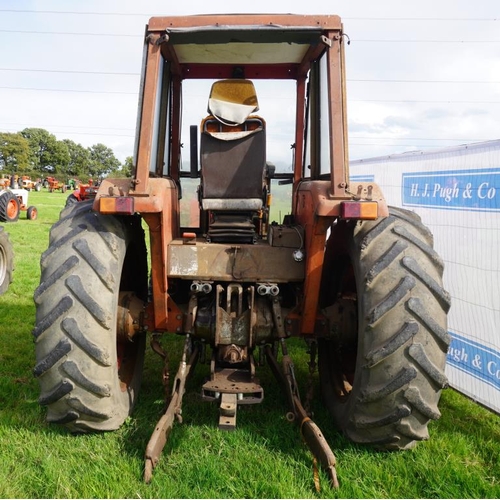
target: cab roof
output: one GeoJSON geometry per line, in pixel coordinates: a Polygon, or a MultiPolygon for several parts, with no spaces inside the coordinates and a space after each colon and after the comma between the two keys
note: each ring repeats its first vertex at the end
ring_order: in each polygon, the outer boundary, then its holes
{"type": "Polygon", "coordinates": [[[171,63],[172,72],[184,78],[229,78],[234,77],[257,78],[295,78],[307,72],[312,61],[318,58],[329,45],[332,38],[341,36],[342,27],[339,16],[327,16],[266,14],[260,15],[231,14],[227,15],[213,15],[151,18],[148,27],[148,34],[157,37],[162,46],[162,56],[171,63]]]}

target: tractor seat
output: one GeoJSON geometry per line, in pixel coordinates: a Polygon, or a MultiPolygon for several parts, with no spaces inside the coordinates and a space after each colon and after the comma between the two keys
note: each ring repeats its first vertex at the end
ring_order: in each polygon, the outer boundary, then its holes
{"type": "MultiPolygon", "coordinates": [[[[241,235],[241,222],[245,219],[245,225],[253,231],[252,214],[261,210],[264,204],[264,191],[266,166],[265,121],[260,117],[251,114],[258,109],[258,102],[253,83],[248,80],[235,79],[217,81],[212,86],[208,106],[209,116],[202,120],[200,146],[201,180],[200,198],[202,209],[212,211],[212,219],[233,221],[241,235]]],[[[231,227],[224,231],[225,242],[230,240],[231,227]]],[[[232,222],[225,222],[223,227],[230,226],[232,222]]],[[[255,240],[254,231],[251,238],[255,240]]]]}

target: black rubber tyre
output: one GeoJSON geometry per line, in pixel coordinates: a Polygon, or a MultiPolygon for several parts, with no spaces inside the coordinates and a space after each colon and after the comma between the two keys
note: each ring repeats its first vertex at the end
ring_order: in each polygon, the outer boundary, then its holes
{"type": "Polygon", "coordinates": [[[14,268],[14,262],[13,249],[8,235],[0,225],[0,295],[6,292],[12,280],[12,276],[14,268]]]}
{"type": "Polygon", "coordinates": [[[41,256],[41,282],[34,295],[36,306],[36,324],[34,329],[36,360],[34,374],[39,380],[41,392],[39,402],[48,408],[47,421],[63,424],[74,432],[116,430],[131,412],[139,391],[144,356],[145,336],[137,333],[132,342],[117,335],[117,314],[120,291],[133,291],[142,301],[147,299],[147,267],[144,234],[138,217],[104,216],[92,211],[92,202],[81,202],[63,210],[59,221],[51,228],[49,249],[41,256]]]}
{"type": "Polygon", "coordinates": [[[20,211],[20,204],[18,199],[12,192],[8,191],[0,195],[0,222],[15,222],[19,219],[20,211]]]}
{"type": "Polygon", "coordinates": [[[447,315],[450,305],[450,296],[442,287],[443,262],[433,249],[433,237],[417,215],[406,210],[391,207],[389,217],[372,222],[354,223],[339,223],[334,226],[327,248],[322,291],[324,311],[334,324],[329,338],[318,340],[318,361],[322,394],[337,426],[354,442],[374,445],[380,449],[404,449],[413,447],[417,441],[428,439],[428,421],[440,418],[438,407],[441,391],[448,385],[444,370],[450,338],[447,332],[447,315]]]}
{"type": "Polygon", "coordinates": [[[79,202],[79,200],[75,194],[73,193],[72,193],[66,198],[65,207],[68,207],[75,204],[79,202]]]}
{"type": "Polygon", "coordinates": [[[30,220],[36,220],[38,217],[38,212],[36,207],[34,206],[30,206],[27,210],[27,219],[30,220]]]}

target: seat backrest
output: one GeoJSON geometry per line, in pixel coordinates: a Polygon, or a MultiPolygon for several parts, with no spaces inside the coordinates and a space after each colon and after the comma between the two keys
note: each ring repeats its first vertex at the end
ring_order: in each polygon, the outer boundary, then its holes
{"type": "Polygon", "coordinates": [[[266,161],[265,123],[262,118],[248,115],[259,108],[253,84],[250,80],[222,80],[213,84],[210,96],[208,108],[211,115],[202,121],[200,147],[202,199],[202,208],[206,210],[259,210],[263,205],[263,192],[266,161]]]}
{"type": "Polygon", "coordinates": [[[226,132],[226,137],[233,135],[238,136],[230,140],[222,139],[220,135],[203,132],[201,136],[201,176],[203,209],[226,209],[257,210],[262,208],[265,165],[265,131],[262,126],[260,129],[249,134],[240,136],[237,132],[226,132]],[[227,200],[241,200],[238,205],[227,200]],[[214,201],[204,202],[208,200],[220,200],[214,205],[214,201]]]}

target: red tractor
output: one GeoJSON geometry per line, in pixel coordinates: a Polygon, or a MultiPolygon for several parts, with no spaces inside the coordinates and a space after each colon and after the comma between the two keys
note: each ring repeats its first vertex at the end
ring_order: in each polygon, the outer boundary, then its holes
{"type": "Polygon", "coordinates": [[[94,199],[97,193],[98,189],[98,185],[94,184],[93,180],[89,179],[87,184],[79,183],[77,185],[77,189],[72,192],[68,197],[66,201],[66,206],[79,202],[94,199]]]}
{"type": "Polygon", "coordinates": [[[219,428],[234,429],[239,406],[263,403],[265,390],[258,378],[259,361],[266,360],[284,388],[288,420],[296,422],[305,441],[336,485],[335,458],[300,394],[287,342],[290,337],[300,337],[310,353],[310,369],[318,368],[323,400],[339,430],[356,442],[390,450],[409,448],[428,437],[428,422],[439,418],[438,401],[447,381],[444,370],[449,340],[446,321],[451,299],[442,284],[443,262],[433,249],[433,237],[415,213],[388,206],[376,183],[349,179],[343,26],[338,16],[260,14],[152,18],[146,29],[133,179],[103,179],[94,200],[65,207],[50,236],[50,246],[41,259],[41,281],[36,291],[35,370],[41,387],[40,403],[47,407],[47,419],[78,433],[117,429],[131,413],[139,391],[147,335],[154,350],[167,359],[160,342],[163,335],[183,335],[183,357],[166,401],[166,411],[155,428],[145,453],[145,481],[149,481],[176,419],[180,422],[185,383],[203,352],[211,360],[209,378],[200,388],[201,399],[219,405],[219,428]],[[290,191],[285,219],[275,219],[272,197],[285,183],[290,191]],[[181,218],[184,204],[193,205],[188,193],[194,192],[199,217],[181,218]],[[148,228],[150,242],[149,273],[143,224],[148,228]]]}

